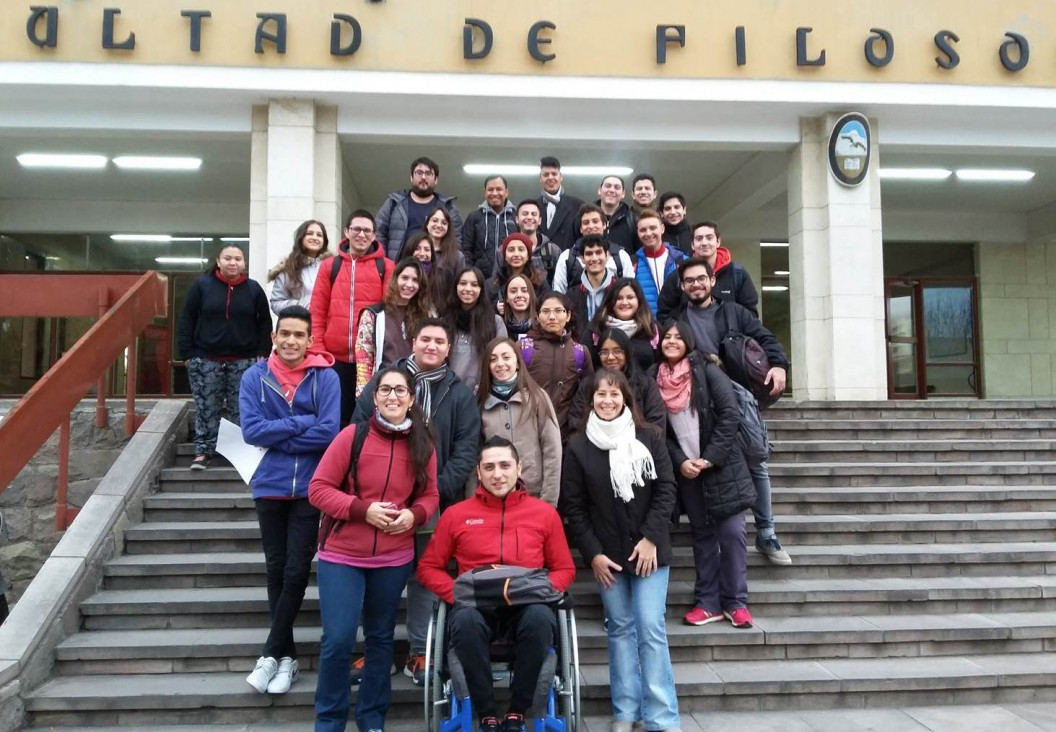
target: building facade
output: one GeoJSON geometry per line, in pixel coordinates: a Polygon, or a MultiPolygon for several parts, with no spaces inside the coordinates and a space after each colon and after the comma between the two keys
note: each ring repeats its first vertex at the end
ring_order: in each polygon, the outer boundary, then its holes
{"type": "MultiPolygon", "coordinates": [[[[1056,124],[1056,8],[1042,0],[843,3],[827,0],[667,1],[648,5],[622,0],[597,5],[546,0],[530,4],[413,0],[251,0],[247,3],[80,0],[56,6],[4,4],[0,12],[0,266],[6,271],[168,271],[175,313],[187,285],[227,239],[247,246],[251,277],[260,280],[290,249],[293,230],[306,218],[322,220],[335,246],[343,215],[358,207],[377,210],[388,192],[407,187],[410,160],[426,154],[442,166],[438,191],[456,196],[464,217],[482,201],[483,175],[466,173],[463,166],[527,166],[527,175],[508,177],[513,201],[540,195],[533,169],[541,155],[557,155],[565,165],[652,173],[661,189],[684,193],[691,220],[719,220],[724,242],[763,288],[763,319],[790,347],[794,398],[857,400],[942,397],[1050,397],[1056,394],[1056,124]],[[863,114],[869,132],[861,182],[851,187],[834,175],[831,141],[845,113],[863,114]],[[17,161],[26,154],[97,156],[93,164],[79,169],[30,167],[17,161]],[[185,170],[140,169],[117,161],[146,156],[197,158],[201,166],[185,170]]],[[[23,392],[85,327],[77,321],[0,321],[0,393],[23,392]]],[[[140,392],[179,394],[184,384],[170,317],[142,338],[140,392]]],[[[566,191],[593,200],[601,175],[565,175],[566,191]]]]}

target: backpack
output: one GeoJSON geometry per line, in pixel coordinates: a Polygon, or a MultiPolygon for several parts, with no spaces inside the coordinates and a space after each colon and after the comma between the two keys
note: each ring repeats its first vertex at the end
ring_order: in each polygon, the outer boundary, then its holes
{"type": "MultiPolygon", "coordinates": [[[[566,287],[571,287],[574,283],[578,283],[581,275],[583,271],[583,267],[579,260],[581,250],[578,246],[574,246],[568,250],[568,256],[566,259],[566,287]]],[[[615,263],[615,280],[624,277],[622,259],[619,255],[625,250],[617,244],[609,243],[609,248],[610,256],[615,263]]]]}
{"type": "Polygon", "coordinates": [[[456,606],[474,607],[483,610],[523,606],[530,604],[556,604],[563,600],[564,593],[557,591],[550,582],[548,570],[540,568],[529,568],[508,565],[488,564],[462,573],[455,579],[453,592],[456,606]]]}
{"type": "MultiPolygon", "coordinates": [[[[519,340],[522,356],[526,366],[529,365],[534,354],[534,339],[525,336],[519,340]]],[[[582,375],[586,354],[585,348],[578,341],[573,341],[573,350],[578,377],[582,375]]]]}
{"type": "MultiPolygon", "coordinates": [[[[343,264],[343,257],[337,256],[331,268],[329,278],[331,289],[333,287],[337,279],[343,264]]],[[[380,281],[384,286],[385,264],[385,257],[379,257],[374,260],[378,271],[380,281]]]]}
{"type": "Polygon", "coordinates": [[[761,416],[757,401],[748,389],[731,379],[731,383],[739,405],[741,416],[737,436],[737,440],[741,447],[746,460],[751,465],[756,465],[769,459],[773,449],[768,437],[767,427],[761,416]]]}
{"type": "Polygon", "coordinates": [[[730,379],[748,390],[758,403],[758,409],[762,412],[781,398],[770,394],[770,387],[765,384],[771,365],[764,349],[753,337],[740,333],[736,326],[731,325],[729,315],[724,313],[728,329],[719,346],[720,355],[730,379]]]}
{"type": "MultiPolygon", "coordinates": [[[[355,423],[355,430],[350,455],[349,471],[339,488],[343,492],[358,496],[356,466],[369,432],[369,421],[355,423]]],[[[324,550],[326,541],[342,521],[323,513],[320,525],[317,544],[319,552],[324,550]]]]}

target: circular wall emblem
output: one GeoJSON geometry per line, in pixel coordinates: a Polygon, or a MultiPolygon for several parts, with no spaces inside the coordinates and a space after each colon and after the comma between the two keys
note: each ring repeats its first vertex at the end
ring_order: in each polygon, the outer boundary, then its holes
{"type": "Polygon", "coordinates": [[[833,127],[829,137],[828,154],[830,171],[839,183],[849,186],[857,186],[864,180],[868,172],[871,141],[869,122],[863,114],[851,113],[841,117],[833,127]]]}

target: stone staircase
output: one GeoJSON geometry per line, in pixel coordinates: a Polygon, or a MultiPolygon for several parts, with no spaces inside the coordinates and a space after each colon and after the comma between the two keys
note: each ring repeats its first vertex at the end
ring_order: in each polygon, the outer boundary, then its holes
{"type": "MultiPolygon", "coordinates": [[[[679,621],[692,599],[692,562],[687,524],[675,529],[676,554],[669,594],[669,638],[682,710],[815,709],[1056,701],[1056,401],[919,402],[778,404],[767,415],[776,449],[771,465],[779,536],[794,558],[792,567],[775,568],[750,549],[750,604],[757,627],[738,631],[724,623],[689,629],[679,621]]],[[[243,682],[266,636],[267,610],[262,553],[248,490],[227,467],[194,474],[188,469],[190,448],[184,445],[175,465],[163,472],[160,492],[146,499],[143,522],[126,533],[126,554],[108,563],[102,589],[81,604],[82,628],[59,645],[52,677],[26,698],[30,727],[306,722],[311,719],[319,636],[317,589],[310,586],[296,633],[303,671],[300,682],[285,697],[258,696],[243,682]]],[[[576,589],[586,713],[603,716],[610,708],[601,601],[583,569],[576,589]]],[[[421,693],[402,676],[395,677],[393,718],[412,719],[421,713],[421,693]]]]}

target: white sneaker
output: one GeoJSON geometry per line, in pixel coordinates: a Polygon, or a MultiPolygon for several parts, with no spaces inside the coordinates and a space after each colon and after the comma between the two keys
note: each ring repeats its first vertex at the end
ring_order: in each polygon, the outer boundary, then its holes
{"type": "Polygon", "coordinates": [[[298,661],[289,657],[284,657],[280,659],[277,671],[267,686],[267,692],[270,694],[282,694],[286,693],[294,682],[298,679],[299,673],[299,668],[298,661]]]}
{"type": "Polygon", "coordinates": [[[261,657],[257,661],[254,670],[247,676],[246,681],[259,693],[263,694],[268,690],[269,682],[275,677],[278,667],[278,663],[274,657],[261,657]]]}

